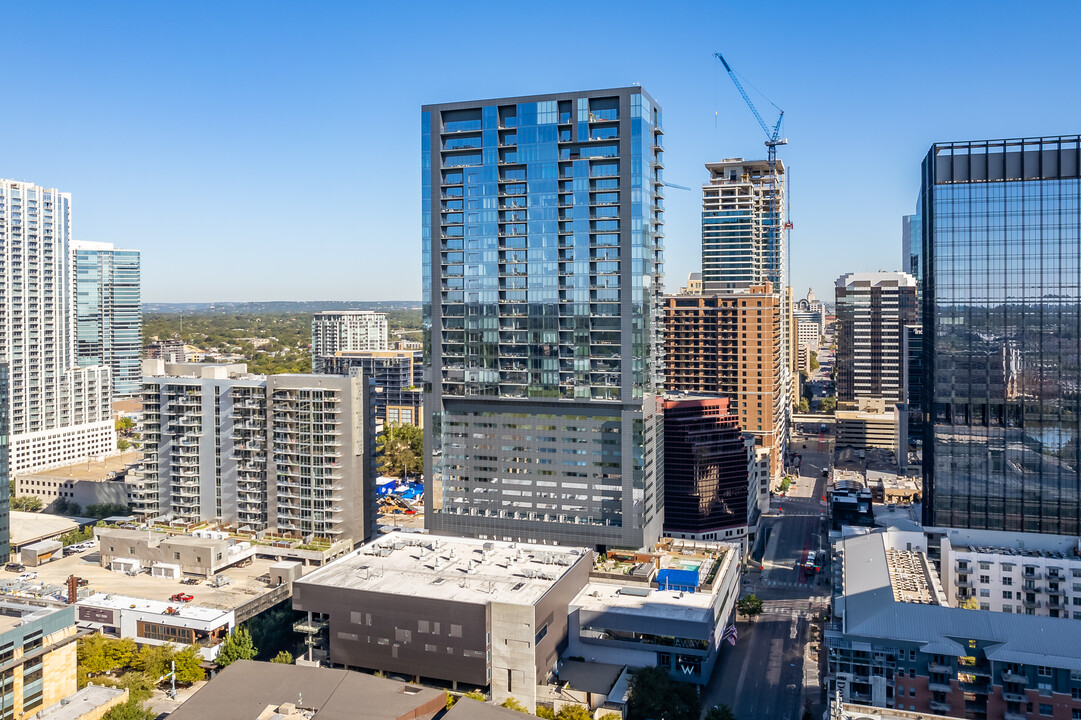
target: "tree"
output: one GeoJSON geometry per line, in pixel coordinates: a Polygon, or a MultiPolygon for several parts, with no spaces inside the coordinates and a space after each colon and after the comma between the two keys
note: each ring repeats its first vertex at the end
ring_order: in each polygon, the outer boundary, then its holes
{"type": "Polygon", "coordinates": [[[470,691],[464,693],[460,696],[449,693],[447,695],[447,701],[446,706],[449,710],[457,701],[463,697],[468,698],[482,702],[486,702],[487,699],[484,694],[478,691],[470,691]]]}
{"type": "Polygon", "coordinates": [[[802,382],[806,382],[809,378],[808,372],[804,369],[799,369],[799,375],[802,382]]]}
{"type": "Polygon", "coordinates": [[[123,453],[124,452],[131,448],[132,445],[130,441],[122,437],[117,439],[117,449],[123,453]]]}
{"type": "Polygon", "coordinates": [[[115,429],[119,435],[127,437],[131,435],[134,431],[135,424],[132,418],[125,416],[120,416],[115,422],[115,429]]]}
{"type": "Polygon", "coordinates": [[[544,706],[537,706],[536,716],[545,720],[555,720],[556,716],[554,712],[551,708],[544,706]]]}
{"type": "Polygon", "coordinates": [[[244,626],[237,626],[223,643],[216,659],[217,664],[221,667],[225,667],[237,660],[253,660],[257,654],[257,650],[253,643],[250,633],[244,626]]]}
{"type": "Polygon", "coordinates": [[[86,527],[70,531],[60,536],[60,541],[66,546],[84,542],[94,538],[92,527],[86,527]]]}
{"type": "Polygon", "coordinates": [[[112,669],[106,657],[105,648],[108,639],[100,634],[95,634],[79,639],[77,645],[77,658],[78,666],[89,674],[98,674],[106,672],[112,669]]]}
{"type": "Polygon", "coordinates": [[[763,609],[763,601],[754,594],[743,596],[737,603],[737,612],[746,617],[751,617],[759,615],[763,609]]]}
{"type": "Polygon", "coordinates": [[[139,651],[138,646],[132,638],[119,638],[117,639],[107,638],[105,649],[105,654],[110,670],[122,669],[131,667],[139,651]]]}
{"type": "Polygon", "coordinates": [[[126,688],[129,692],[129,697],[134,701],[140,703],[148,699],[152,696],[155,685],[153,681],[157,678],[151,678],[146,674],[142,672],[127,672],[117,680],[111,684],[116,687],[126,688]]]}
{"type": "Polygon", "coordinates": [[[169,672],[171,668],[170,664],[176,654],[176,647],[170,643],[165,645],[144,645],[140,649],[132,664],[135,669],[144,673],[153,680],[160,678],[169,672]]]}
{"type": "Polygon", "coordinates": [[[811,350],[810,357],[810,366],[812,372],[816,371],[820,366],[818,358],[817,352],[811,350]]]}
{"type": "Polygon", "coordinates": [[[102,718],[102,720],[155,720],[157,713],[153,710],[146,707],[140,702],[129,696],[129,701],[111,708],[102,718]]]}
{"type": "Polygon", "coordinates": [[[10,506],[12,510],[28,512],[40,512],[44,506],[43,502],[39,497],[33,496],[19,496],[11,499],[10,506]]]}
{"type": "Polygon", "coordinates": [[[819,406],[820,412],[827,413],[831,413],[835,412],[837,404],[836,398],[832,397],[826,397],[821,400],[819,406]]]}
{"type": "Polygon", "coordinates": [[[622,716],[617,713],[611,712],[600,716],[599,720],[622,720],[622,716]]]}
{"type": "Polygon", "coordinates": [[[513,697],[509,697],[502,703],[501,707],[523,713],[528,713],[528,709],[521,703],[513,697]]]}
{"type": "Polygon", "coordinates": [[[203,680],[205,676],[205,671],[202,666],[202,658],[197,645],[188,645],[174,655],[172,660],[175,664],[176,678],[177,683],[188,685],[203,680]]]}
{"type": "Polygon", "coordinates": [[[286,664],[293,664],[294,658],[290,652],[283,650],[269,661],[273,663],[286,664]]]}
{"type": "Polygon", "coordinates": [[[89,517],[100,519],[113,516],[120,516],[129,514],[130,510],[128,505],[116,503],[101,503],[87,506],[86,513],[89,517]]]}
{"type": "Polygon", "coordinates": [[[964,600],[960,603],[959,607],[964,609],[973,610],[979,610],[979,603],[976,597],[970,596],[964,600]]]}
{"type": "Polygon", "coordinates": [[[725,704],[712,706],[705,716],[705,720],[737,720],[737,719],[730,707],[725,704]]]}
{"type": "Polygon", "coordinates": [[[810,411],[809,403],[806,397],[801,399],[798,405],[798,412],[804,414],[809,413],[810,411]]]}
{"type": "Polygon", "coordinates": [[[377,439],[377,455],[380,459],[379,472],[386,475],[401,476],[421,473],[423,469],[423,430],[413,425],[389,423],[377,439]]]}
{"type": "Polygon", "coordinates": [[[700,713],[700,702],[696,686],[679,682],[673,679],[667,670],[659,667],[646,667],[635,670],[632,674],[630,684],[630,696],[627,707],[627,720],[698,720],[700,713]]]}
{"type": "Polygon", "coordinates": [[[580,705],[565,705],[556,715],[556,720],[592,720],[592,715],[586,708],[580,705]]]}

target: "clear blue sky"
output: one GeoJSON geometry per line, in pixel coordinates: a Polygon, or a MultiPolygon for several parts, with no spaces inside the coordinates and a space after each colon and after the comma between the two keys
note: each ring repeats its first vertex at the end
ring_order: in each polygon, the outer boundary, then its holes
{"type": "MultiPolygon", "coordinates": [[[[792,282],[800,296],[812,285],[820,297],[832,298],[832,282],[841,272],[899,267],[901,215],[914,211],[921,159],[933,141],[1075,133],[1081,131],[1079,2],[651,2],[341,3],[327,2],[61,2],[0,4],[4,57],[0,174],[72,192],[74,238],[142,249],[146,301],[419,299],[419,107],[426,103],[641,83],[665,109],[667,180],[696,188],[706,178],[703,163],[728,156],[761,157],[761,132],[711,52],[721,49],[735,69],[786,111],[784,160],[792,169],[792,282]]],[[[668,191],[666,286],[673,291],[699,263],[699,192],[668,191]]]]}

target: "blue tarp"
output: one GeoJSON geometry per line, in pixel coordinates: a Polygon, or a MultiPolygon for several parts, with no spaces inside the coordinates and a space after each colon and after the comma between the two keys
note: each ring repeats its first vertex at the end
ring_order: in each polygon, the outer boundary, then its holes
{"type": "Polygon", "coordinates": [[[659,570],[657,577],[657,582],[661,590],[667,589],[693,592],[697,589],[699,582],[699,570],[669,569],[659,570]]]}

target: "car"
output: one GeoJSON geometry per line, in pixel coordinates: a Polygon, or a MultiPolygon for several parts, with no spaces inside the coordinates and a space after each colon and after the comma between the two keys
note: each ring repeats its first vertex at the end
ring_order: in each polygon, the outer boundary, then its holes
{"type": "Polygon", "coordinates": [[[829,468],[823,468],[822,472],[822,476],[825,477],[829,477],[829,468]]]}
{"type": "Polygon", "coordinates": [[[5,570],[12,572],[22,573],[25,569],[25,565],[15,562],[10,562],[5,565],[5,570]]]}
{"type": "Polygon", "coordinates": [[[83,578],[77,578],[77,586],[80,587],[84,587],[88,586],[89,582],[87,579],[83,578]]]}
{"type": "Polygon", "coordinates": [[[18,580],[24,582],[31,581],[37,578],[38,574],[39,573],[31,571],[32,572],[24,572],[18,576],[18,580]]]}
{"type": "Polygon", "coordinates": [[[175,602],[181,602],[185,603],[190,602],[194,597],[190,594],[180,592],[175,594],[170,597],[170,601],[175,602]]]}

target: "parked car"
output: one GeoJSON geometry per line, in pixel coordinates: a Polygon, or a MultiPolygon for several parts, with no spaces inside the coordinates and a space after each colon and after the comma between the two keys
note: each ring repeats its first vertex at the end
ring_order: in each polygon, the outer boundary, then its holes
{"type": "Polygon", "coordinates": [[[25,566],[23,564],[16,562],[10,562],[5,565],[5,570],[13,572],[21,573],[25,570],[25,566]]]}
{"type": "Polygon", "coordinates": [[[189,594],[183,593],[176,593],[170,597],[170,601],[175,602],[181,602],[185,603],[189,602],[193,600],[193,596],[189,594]]]}

